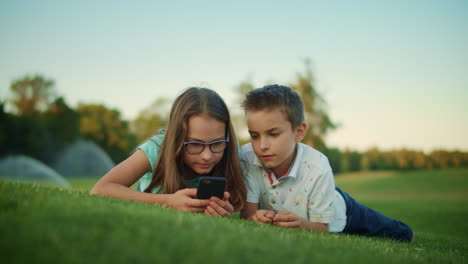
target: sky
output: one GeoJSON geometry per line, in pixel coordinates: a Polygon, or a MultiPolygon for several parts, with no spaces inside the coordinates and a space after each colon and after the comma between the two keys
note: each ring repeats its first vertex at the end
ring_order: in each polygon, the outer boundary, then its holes
{"type": "Polygon", "coordinates": [[[257,88],[269,83],[288,84],[295,82],[297,72],[304,72],[304,59],[310,59],[317,89],[327,101],[329,116],[341,126],[327,136],[327,145],[363,151],[374,146],[384,149],[408,148],[426,151],[443,148],[468,151],[468,1],[460,0],[324,1],[144,1],[102,0],[98,1],[2,0],[0,4],[0,101],[10,97],[9,88],[12,81],[26,75],[40,74],[55,81],[55,90],[74,108],[80,103],[101,103],[119,110],[126,119],[130,120],[159,97],[173,99],[184,89],[191,86],[203,86],[217,90],[234,111],[239,108],[234,89],[240,82],[250,79],[257,88]]]}

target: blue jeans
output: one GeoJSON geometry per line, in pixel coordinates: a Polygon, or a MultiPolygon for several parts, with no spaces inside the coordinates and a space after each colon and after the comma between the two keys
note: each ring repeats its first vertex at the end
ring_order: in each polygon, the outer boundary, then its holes
{"type": "Polygon", "coordinates": [[[383,237],[401,241],[412,241],[413,231],[409,226],[402,222],[388,217],[372,209],[360,204],[347,193],[336,187],[336,189],[344,198],[346,205],[346,214],[347,218],[346,225],[342,233],[353,234],[374,237],[383,237]]]}

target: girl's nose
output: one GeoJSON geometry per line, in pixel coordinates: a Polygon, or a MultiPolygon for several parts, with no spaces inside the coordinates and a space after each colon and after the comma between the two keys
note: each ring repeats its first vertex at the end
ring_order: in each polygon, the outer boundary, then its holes
{"type": "Polygon", "coordinates": [[[201,153],[200,152],[200,157],[205,160],[207,160],[211,159],[211,158],[213,154],[210,149],[209,146],[205,146],[205,147],[201,153]]]}

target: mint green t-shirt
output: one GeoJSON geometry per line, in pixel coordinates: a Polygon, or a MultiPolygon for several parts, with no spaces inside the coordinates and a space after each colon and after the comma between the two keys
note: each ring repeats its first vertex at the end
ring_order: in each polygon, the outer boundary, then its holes
{"type": "MultiPolygon", "coordinates": [[[[145,142],[138,147],[138,149],[142,150],[145,154],[151,166],[151,172],[144,173],[144,176],[139,179],[136,191],[137,190],[142,192],[150,185],[153,175],[156,161],[159,155],[160,149],[164,136],[165,130],[159,130],[156,135],[155,135],[145,142]]],[[[195,188],[198,188],[198,186],[200,175],[190,180],[184,180],[185,184],[186,184],[195,188]]],[[[151,193],[156,193],[160,190],[161,186],[157,186],[152,189],[151,193]]]]}

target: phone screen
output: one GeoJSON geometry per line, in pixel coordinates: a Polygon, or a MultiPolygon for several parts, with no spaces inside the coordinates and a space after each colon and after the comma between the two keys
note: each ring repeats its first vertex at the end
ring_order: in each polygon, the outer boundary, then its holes
{"type": "Polygon", "coordinates": [[[217,197],[221,199],[223,198],[226,184],[226,179],[222,177],[218,177],[202,176],[199,181],[199,185],[196,198],[199,199],[208,199],[213,196],[217,197]]]}

